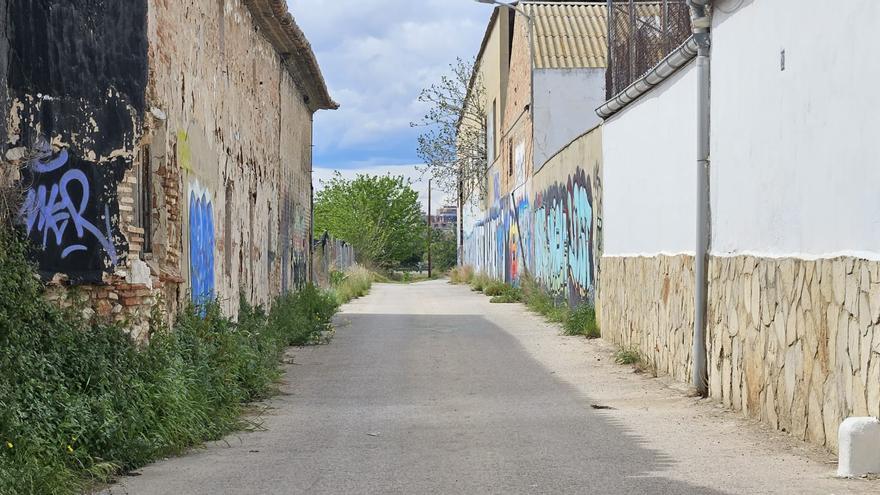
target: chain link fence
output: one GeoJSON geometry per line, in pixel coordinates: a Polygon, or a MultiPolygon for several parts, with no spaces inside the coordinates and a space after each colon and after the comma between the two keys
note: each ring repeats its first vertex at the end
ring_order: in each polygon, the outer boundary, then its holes
{"type": "Polygon", "coordinates": [[[608,0],[608,39],[609,57],[606,75],[606,98],[610,99],[638,79],[676,48],[687,40],[691,34],[691,23],[689,10],[686,0],[608,0]]]}

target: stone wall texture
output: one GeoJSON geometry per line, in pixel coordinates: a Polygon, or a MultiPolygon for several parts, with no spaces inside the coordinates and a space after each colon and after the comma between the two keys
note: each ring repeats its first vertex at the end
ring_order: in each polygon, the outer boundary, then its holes
{"type": "Polygon", "coordinates": [[[710,394],[724,404],[798,437],[836,450],[838,425],[848,416],[880,416],[880,263],[854,258],[841,258],[817,260],[759,258],[739,256],[713,258],[710,263],[708,334],[710,394]]]}
{"type": "Polygon", "coordinates": [[[636,257],[602,257],[601,263],[598,304],[598,312],[603,338],[624,347],[637,349],[650,366],[656,369],[657,373],[669,375],[679,381],[688,381],[690,377],[694,310],[693,305],[694,277],[692,256],[674,256],[636,257]]]}

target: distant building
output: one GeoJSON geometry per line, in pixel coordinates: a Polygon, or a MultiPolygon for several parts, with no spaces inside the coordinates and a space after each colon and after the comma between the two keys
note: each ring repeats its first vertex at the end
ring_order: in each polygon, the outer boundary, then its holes
{"type": "Polygon", "coordinates": [[[447,205],[438,209],[436,213],[432,215],[431,224],[435,229],[450,230],[454,230],[456,227],[458,218],[456,205],[447,205]]]}

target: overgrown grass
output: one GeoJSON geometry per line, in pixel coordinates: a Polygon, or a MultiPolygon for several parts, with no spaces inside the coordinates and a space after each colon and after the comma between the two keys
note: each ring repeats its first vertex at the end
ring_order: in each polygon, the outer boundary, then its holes
{"type": "Polygon", "coordinates": [[[459,284],[470,284],[471,280],[474,275],[474,271],[472,267],[467,265],[463,266],[459,266],[452,269],[449,273],[450,283],[458,285],[459,284]]]}
{"type": "Polygon", "coordinates": [[[490,299],[490,303],[515,303],[522,302],[523,298],[522,290],[518,287],[514,287],[508,284],[503,284],[501,291],[496,295],[490,299]]]}
{"type": "Polygon", "coordinates": [[[483,288],[483,293],[487,296],[498,296],[506,292],[511,287],[507,284],[503,282],[495,280],[491,280],[487,282],[483,288]]]}
{"type": "Polygon", "coordinates": [[[0,494],[74,494],[121,471],[134,469],[158,458],[181,452],[204,441],[216,439],[243,426],[240,416],[247,402],[270,395],[279,376],[279,359],[286,345],[313,342],[327,329],[337,306],[333,298],[312,286],[278,300],[268,314],[243,302],[237,323],[222,314],[217,304],[183,310],[172,329],[154,326],[150,343],[138,346],[119,325],[88,323],[78,310],[58,308],[43,299],[43,290],[24,254],[24,243],[5,231],[0,231],[0,494]]]}
{"type": "Polygon", "coordinates": [[[569,312],[563,324],[565,334],[570,336],[581,335],[591,339],[601,337],[600,330],[596,318],[595,307],[589,303],[584,303],[569,312]]]}
{"type": "Polygon", "coordinates": [[[530,310],[543,316],[550,322],[559,323],[565,322],[568,317],[569,309],[567,305],[563,304],[558,304],[539,284],[529,277],[522,277],[521,282],[523,297],[523,301],[530,310]]]}
{"type": "Polygon", "coordinates": [[[360,265],[356,265],[343,272],[333,272],[336,274],[331,276],[331,281],[333,281],[333,290],[338,304],[342,305],[354,299],[362,297],[368,294],[372,285],[377,279],[377,274],[360,265]]]}
{"type": "Polygon", "coordinates": [[[493,281],[489,276],[483,273],[479,273],[474,275],[471,279],[470,284],[473,291],[479,292],[483,292],[486,287],[490,285],[493,281]]]}

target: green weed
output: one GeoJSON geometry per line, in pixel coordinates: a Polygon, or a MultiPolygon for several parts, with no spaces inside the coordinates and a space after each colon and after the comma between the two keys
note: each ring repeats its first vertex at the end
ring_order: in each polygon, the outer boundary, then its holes
{"type": "Polygon", "coordinates": [[[621,347],[614,353],[614,359],[617,364],[624,365],[636,365],[642,361],[640,352],[634,347],[621,347]]]}
{"type": "Polygon", "coordinates": [[[598,338],[601,336],[599,327],[596,318],[595,307],[589,303],[584,303],[573,310],[569,312],[564,322],[564,333],[571,336],[578,335],[582,335],[588,338],[598,338]]]}
{"type": "Polygon", "coordinates": [[[0,494],[75,494],[122,471],[131,470],[159,458],[181,452],[204,441],[216,439],[243,426],[240,416],[246,402],[272,395],[279,372],[279,357],[288,343],[308,343],[327,328],[337,305],[330,296],[312,286],[278,300],[268,314],[243,302],[237,322],[223,315],[215,302],[204,308],[186,307],[171,329],[155,323],[149,344],[135,344],[121,326],[112,323],[94,324],[83,320],[81,310],[59,308],[43,299],[43,288],[25,257],[25,243],[6,230],[0,230],[0,494]]]}

